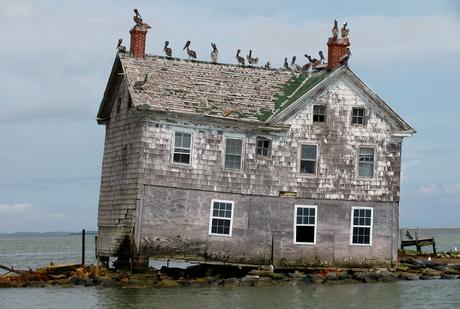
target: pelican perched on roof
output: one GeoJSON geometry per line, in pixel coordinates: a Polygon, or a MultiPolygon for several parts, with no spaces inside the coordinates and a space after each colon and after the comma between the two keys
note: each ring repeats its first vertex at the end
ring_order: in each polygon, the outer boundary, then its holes
{"type": "Polygon", "coordinates": [[[190,60],[190,58],[196,59],[196,52],[190,49],[190,47],[191,41],[189,41],[191,40],[187,41],[183,49],[183,50],[187,49],[187,53],[189,57],[188,60],[190,60]]]}
{"type": "Polygon", "coordinates": [[[120,52],[125,53],[126,51],[126,46],[121,45],[122,43],[122,39],[120,39],[122,38],[118,39],[118,43],[116,49],[120,52]]]}
{"type": "Polygon", "coordinates": [[[308,73],[310,69],[311,65],[311,60],[310,62],[311,57],[309,55],[305,54],[304,56],[309,60],[309,62],[305,64],[302,68],[302,72],[304,73],[308,73]]]}
{"type": "Polygon", "coordinates": [[[343,27],[341,29],[341,37],[343,38],[347,38],[349,35],[349,29],[345,28],[347,27],[347,23],[346,21],[343,25],[343,27]]]}
{"type": "Polygon", "coordinates": [[[320,58],[315,65],[314,63],[314,67],[316,70],[320,70],[323,69],[327,67],[327,63],[322,51],[319,51],[318,53],[320,57],[320,58]]]}
{"type": "Polygon", "coordinates": [[[137,9],[134,9],[135,16],[134,14],[133,19],[136,24],[136,26],[141,28],[145,30],[145,29],[149,29],[151,28],[148,24],[144,23],[142,18],[137,9]]]}
{"type": "Polygon", "coordinates": [[[140,14],[137,9],[134,9],[134,12],[137,17],[142,18],[140,14]]]}
{"type": "Polygon", "coordinates": [[[271,68],[271,64],[270,61],[267,61],[267,62],[264,66],[265,69],[270,69],[271,68]]]}
{"type": "Polygon", "coordinates": [[[164,49],[163,50],[165,53],[167,57],[172,57],[172,50],[169,46],[168,48],[169,42],[170,41],[165,41],[164,49]]]}
{"type": "Polygon", "coordinates": [[[244,57],[243,57],[239,55],[241,51],[242,50],[238,49],[236,54],[236,58],[239,64],[241,64],[243,67],[245,63],[245,61],[244,57]]]}
{"type": "Polygon", "coordinates": [[[296,61],[296,56],[293,56],[292,59],[290,68],[294,71],[296,72],[300,72],[302,71],[302,67],[294,62],[296,61]]]}
{"type": "Polygon", "coordinates": [[[284,59],[284,64],[283,65],[284,69],[289,70],[291,69],[288,62],[287,58],[284,59]]]}
{"type": "Polygon", "coordinates": [[[349,48],[347,48],[347,54],[346,54],[339,59],[340,64],[343,65],[347,65],[348,63],[348,61],[351,55],[351,52],[349,48]]]}
{"type": "Polygon", "coordinates": [[[211,52],[211,61],[214,63],[216,63],[218,59],[218,50],[215,43],[211,43],[211,45],[213,49],[211,52]]]}
{"type": "Polygon", "coordinates": [[[148,74],[149,73],[145,74],[144,80],[140,80],[136,81],[134,85],[133,86],[134,89],[143,89],[143,87],[147,82],[148,78],[148,74]]]}
{"type": "Polygon", "coordinates": [[[339,31],[337,23],[338,23],[337,20],[334,20],[334,25],[332,29],[332,34],[334,39],[337,39],[338,37],[339,31]]]}
{"type": "Polygon", "coordinates": [[[250,50],[249,53],[250,54],[246,56],[246,60],[247,59],[249,65],[257,64],[259,59],[258,57],[254,58],[252,56],[252,50],[250,50]]]}

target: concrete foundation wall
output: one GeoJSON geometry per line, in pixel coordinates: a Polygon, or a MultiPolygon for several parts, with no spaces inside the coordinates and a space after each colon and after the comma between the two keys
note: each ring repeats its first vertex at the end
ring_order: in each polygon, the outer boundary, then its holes
{"type": "Polygon", "coordinates": [[[144,189],[144,195],[141,208],[140,255],[161,257],[257,264],[272,264],[279,266],[388,264],[396,260],[396,246],[395,242],[398,224],[397,216],[399,204],[388,202],[357,202],[334,200],[269,197],[168,188],[147,185],[144,189]],[[295,205],[317,205],[317,229],[316,244],[294,244],[293,235],[295,205]],[[374,214],[372,246],[350,245],[351,206],[365,206],[373,208],[374,214]],[[221,236],[209,235],[211,199],[234,200],[233,227],[231,236],[221,236]]]}

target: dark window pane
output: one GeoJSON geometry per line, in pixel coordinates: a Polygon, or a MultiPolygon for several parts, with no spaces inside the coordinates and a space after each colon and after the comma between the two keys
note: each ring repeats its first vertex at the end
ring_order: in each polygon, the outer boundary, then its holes
{"type": "Polygon", "coordinates": [[[301,159],[309,159],[316,160],[317,154],[317,146],[315,145],[301,145],[301,159]]]}
{"type": "Polygon", "coordinates": [[[316,105],[314,105],[313,108],[313,122],[325,122],[326,112],[326,106],[316,105]]]}
{"type": "Polygon", "coordinates": [[[190,160],[190,156],[189,154],[175,153],[173,157],[173,161],[177,163],[180,163],[189,164],[190,160]]]}
{"type": "Polygon", "coordinates": [[[222,219],[213,219],[212,221],[211,232],[213,233],[220,234],[224,234],[229,235],[230,233],[230,220],[222,219]]]}
{"type": "Polygon", "coordinates": [[[314,226],[296,226],[296,242],[300,242],[313,243],[314,241],[314,226]]]}
{"type": "Polygon", "coordinates": [[[300,172],[302,173],[311,174],[315,174],[316,172],[316,163],[315,161],[311,161],[301,160],[300,172]]]}

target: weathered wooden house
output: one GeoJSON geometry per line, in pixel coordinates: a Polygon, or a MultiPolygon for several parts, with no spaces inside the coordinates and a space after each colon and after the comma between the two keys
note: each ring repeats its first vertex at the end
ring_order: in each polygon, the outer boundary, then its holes
{"type": "Polygon", "coordinates": [[[339,63],[348,52],[349,38],[330,38],[328,42],[328,63],[326,68],[303,74],[290,70],[272,69],[196,61],[189,61],[145,54],[146,29],[135,27],[131,30],[130,52],[117,54],[97,117],[98,123],[106,126],[106,131],[98,219],[97,254],[103,262],[115,256],[122,262],[130,261],[139,266],[144,266],[149,257],[285,266],[365,264],[393,264],[397,256],[398,220],[402,139],[413,134],[414,130],[345,65],[339,63]],[[147,75],[147,82],[139,86],[134,85],[147,75]]]}

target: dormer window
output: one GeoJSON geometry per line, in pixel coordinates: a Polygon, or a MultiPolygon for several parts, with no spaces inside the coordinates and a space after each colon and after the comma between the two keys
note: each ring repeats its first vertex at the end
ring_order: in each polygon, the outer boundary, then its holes
{"type": "Polygon", "coordinates": [[[257,137],[256,142],[256,152],[257,156],[268,157],[270,154],[270,149],[271,143],[270,139],[262,137],[257,137]]]}
{"type": "Polygon", "coordinates": [[[365,121],[365,109],[363,108],[353,108],[352,111],[352,124],[355,125],[364,125],[365,121]]]}
{"type": "Polygon", "coordinates": [[[322,123],[326,122],[326,106],[322,105],[314,105],[313,108],[313,122],[316,123],[322,123]]]}

